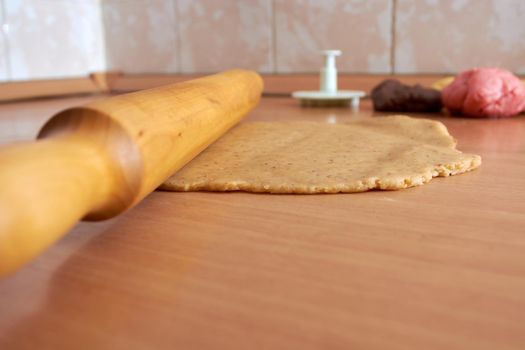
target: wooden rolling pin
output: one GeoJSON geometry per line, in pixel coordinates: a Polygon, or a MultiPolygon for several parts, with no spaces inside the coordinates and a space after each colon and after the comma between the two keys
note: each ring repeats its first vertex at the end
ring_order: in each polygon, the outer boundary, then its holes
{"type": "Polygon", "coordinates": [[[185,82],[109,98],[60,112],[50,119],[39,132],[38,141],[11,145],[0,149],[0,276],[7,274],[29,261],[70,230],[80,219],[99,220],[112,217],[135,205],[164,181],[234,125],[259,102],[262,90],[262,80],[256,72],[233,70],[219,74],[185,82]]]}

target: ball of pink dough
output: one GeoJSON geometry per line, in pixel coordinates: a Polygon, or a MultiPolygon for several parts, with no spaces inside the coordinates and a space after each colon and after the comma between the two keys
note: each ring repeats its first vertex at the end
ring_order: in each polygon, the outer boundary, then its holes
{"type": "Polygon", "coordinates": [[[442,99],[443,105],[453,113],[461,113],[467,116],[478,117],[508,117],[521,113],[525,108],[525,87],[521,81],[509,71],[497,68],[476,68],[471,70],[465,71],[457,75],[452,83],[442,90],[442,99]]]}

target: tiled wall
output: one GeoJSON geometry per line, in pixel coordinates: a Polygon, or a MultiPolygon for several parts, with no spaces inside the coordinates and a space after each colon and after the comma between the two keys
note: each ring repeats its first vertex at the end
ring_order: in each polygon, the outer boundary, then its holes
{"type": "Polygon", "coordinates": [[[175,11],[175,1],[169,0],[102,0],[103,21],[105,29],[105,44],[107,55],[107,67],[111,70],[119,70],[131,73],[155,72],[174,73],[179,71],[179,56],[180,52],[178,42],[178,18],[175,11]]]}
{"type": "Polygon", "coordinates": [[[0,62],[6,72],[3,78],[9,80],[19,80],[86,75],[87,72],[100,70],[105,68],[104,37],[99,0],[0,0],[3,14],[2,32],[0,62]]]}
{"type": "Polygon", "coordinates": [[[401,73],[438,73],[453,72],[473,66],[488,65],[503,66],[517,73],[525,74],[525,0],[0,0],[0,19],[2,23],[0,42],[0,80],[11,80],[82,76],[92,71],[110,69],[133,73],[189,73],[212,72],[235,67],[251,68],[266,73],[317,72],[321,64],[318,50],[337,47],[345,52],[338,65],[342,72],[401,73]]]}
{"type": "Polygon", "coordinates": [[[6,81],[9,77],[9,72],[8,74],[9,69],[8,54],[7,48],[6,25],[3,23],[6,23],[4,10],[4,6],[0,6],[0,26],[1,24],[0,31],[1,29],[0,36],[0,81],[6,81]]]}
{"type": "Polygon", "coordinates": [[[424,72],[448,72],[460,70],[475,66],[497,65],[502,66],[521,74],[525,73],[525,0],[518,0],[397,0],[396,13],[395,52],[395,71],[403,73],[424,72]]]}

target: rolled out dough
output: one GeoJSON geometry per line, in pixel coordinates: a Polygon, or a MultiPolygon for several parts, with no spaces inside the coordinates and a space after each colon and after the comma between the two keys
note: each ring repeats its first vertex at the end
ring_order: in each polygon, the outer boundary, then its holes
{"type": "Polygon", "coordinates": [[[241,124],[220,139],[165,182],[159,189],[177,191],[237,191],[283,193],[319,193],[360,192],[373,189],[396,190],[424,184],[434,177],[455,175],[474,169],[481,164],[481,156],[462,153],[455,149],[456,143],[443,124],[436,121],[399,116],[364,119],[343,124],[329,124],[317,122],[255,122],[241,124]]]}

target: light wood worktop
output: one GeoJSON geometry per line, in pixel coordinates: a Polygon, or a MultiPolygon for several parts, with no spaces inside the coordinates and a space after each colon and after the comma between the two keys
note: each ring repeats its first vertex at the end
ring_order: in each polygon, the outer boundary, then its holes
{"type": "MultiPolygon", "coordinates": [[[[458,149],[483,156],[483,166],[474,172],[449,178],[434,179],[430,184],[402,191],[330,195],[276,195],[237,193],[180,193],[154,192],[135,208],[121,216],[104,222],[78,224],[71,233],[32,263],[0,283],[0,349],[444,349],[525,349],[525,116],[504,120],[477,120],[424,115],[444,122],[459,142],[458,149]]],[[[43,100],[0,105],[0,144],[33,137],[46,119],[57,110],[103,96],[43,100]]],[[[302,109],[289,98],[265,98],[246,120],[344,120],[375,115],[368,100],[357,113],[347,109],[302,109]]]]}

